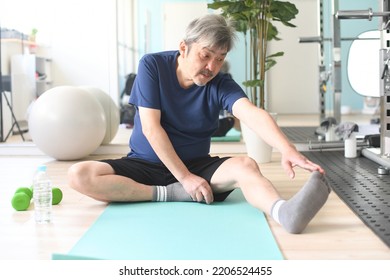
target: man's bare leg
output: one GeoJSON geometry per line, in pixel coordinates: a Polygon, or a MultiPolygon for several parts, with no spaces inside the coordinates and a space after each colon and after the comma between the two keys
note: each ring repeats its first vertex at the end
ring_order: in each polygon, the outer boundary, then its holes
{"type": "Polygon", "coordinates": [[[214,174],[211,181],[214,191],[222,190],[227,187],[234,185],[241,189],[246,199],[250,204],[264,212],[268,213],[290,233],[299,233],[303,231],[307,225],[322,207],[326,201],[330,192],[330,187],[324,176],[318,172],[313,172],[309,179],[299,192],[295,194],[292,198],[286,201],[282,199],[270,181],[262,175],[256,162],[249,158],[245,157],[237,157],[225,161],[217,170],[214,174]]]}
{"type": "Polygon", "coordinates": [[[86,161],[84,162],[77,163],[70,167],[68,173],[69,183],[71,187],[80,192],[97,200],[108,202],[125,202],[148,201],[192,201],[191,197],[184,189],[180,183],[174,183],[167,186],[151,186],[139,183],[127,177],[116,175],[114,171],[110,165],[106,163],[95,161],[86,161]]]}
{"type": "Polygon", "coordinates": [[[234,157],[224,161],[216,171],[211,179],[211,184],[214,192],[222,192],[230,190],[234,188],[240,188],[242,191],[247,201],[253,206],[265,212],[269,212],[273,204],[281,198],[279,194],[270,181],[265,177],[261,173],[257,163],[248,157],[234,157]]]}
{"type": "Polygon", "coordinates": [[[152,199],[153,188],[144,184],[140,184],[129,178],[123,176],[115,175],[115,172],[109,164],[97,161],[86,161],[73,164],[68,171],[68,178],[70,186],[81,193],[91,197],[97,200],[108,202],[122,202],[151,201],[152,199]]]}

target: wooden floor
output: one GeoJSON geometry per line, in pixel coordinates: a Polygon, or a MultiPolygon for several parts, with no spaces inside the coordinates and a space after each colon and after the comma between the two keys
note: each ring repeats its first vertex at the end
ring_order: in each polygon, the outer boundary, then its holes
{"type": "MultiPolygon", "coordinates": [[[[79,194],[68,187],[66,176],[67,168],[75,162],[67,161],[56,161],[49,157],[41,155],[29,156],[0,155],[0,164],[1,168],[0,187],[0,260],[42,260],[51,258],[52,253],[67,253],[87,230],[106,207],[106,205],[79,194]],[[28,211],[18,212],[11,207],[11,199],[15,190],[22,186],[30,186],[34,170],[41,163],[47,164],[49,173],[55,186],[60,187],[65,195],[61,204],[53,207],[54,221],[50,226],[39,226],[34,223],[32,206],[28,211]]],[[[283,254],[286,259],[340,260],[353,260],[358,259],[369,260],[390,259],[390,249],[359,220],[333,192],[328,201],[302,235],[290,235],[269,219],[269,224],[283,254]]],[[[280,154],[274,151],[272,162],[260,166],[262,171],[275,185],[284,198],[288,198],[298,191],[308,177],[308,173],[300,169],[296,169],[297,177],[291,181],[280,167],[280,154]]],[[[317,116],[278,116],[278,122],[281,126],[306,125],[318,125],[317,116]]],[[[235,146],[231,146],[227,143],[214,144],[224,146],[213,150],[218,151],[220,155],[231,154],[236,155],[233,150],[235,146]]],[[[119,135],[114,139],[114,143],[122,143],[126,146],[129,130],[122,129],[119,135]]],[[[121,154],[112,154],[108,155],[97,155],[89,157],[93,159],[123,156],[121,154]]],[[[13,136],[10,142],[17,144],[18,140],[17,136],[13,136]]]]}

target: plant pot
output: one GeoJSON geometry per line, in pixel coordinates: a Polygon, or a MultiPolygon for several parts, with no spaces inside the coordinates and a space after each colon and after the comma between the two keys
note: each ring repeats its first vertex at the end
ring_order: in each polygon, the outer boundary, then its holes
{"type": "MultiPolygon", "coordinates": [[[[245,124],[241,123],[241,130],[244,142],[245,142],[247,151],[247,155],[253,159],[258,163],[266,163],[271,162],[272,158],[272,154],[273,148],[268,144],[252,130],[248,127],[245,124]]],[[[271,115],[275,121],[277,116],[275,113],[271,113],[271,115]]]]}

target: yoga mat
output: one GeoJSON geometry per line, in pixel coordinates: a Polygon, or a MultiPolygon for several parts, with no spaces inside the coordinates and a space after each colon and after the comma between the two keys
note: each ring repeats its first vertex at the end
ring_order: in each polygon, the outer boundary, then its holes
{"type": "Polygon", "coordinates": [[[263,213],[249,205],[245,200],[240,190],[236,190],[223,202],[216,202],[210,205],[188,202],[176,202],[116,203],[110,204],[97,220],[67,255],[53,254],[52,258],[57,260],[72,259],[146,260],[279,260],[283,258],[263,213]]]}
{"type": "Polygon", "coordinates": [[[241,139],[241,132],[237,130],[234,127],[227,132],[225,136],[217,137],[213,137],[211,138],[211,142],[239,142],[241,139]]]}

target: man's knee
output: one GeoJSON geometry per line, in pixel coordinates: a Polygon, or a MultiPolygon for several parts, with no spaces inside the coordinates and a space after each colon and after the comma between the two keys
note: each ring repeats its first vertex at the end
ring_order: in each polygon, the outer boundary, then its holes
{"type": "Polygon", "coordinates": [[[68,182],[70,187],[76,190],[81,192],[85,192],[85,190],[91,183],[90,177],[91,175],[89,171],[88,165],[89,164],[85,162],[81,162],[73,165],[68,169],[68,182]]]}
{"type": "Polygon", "coordinates": [[[259,167],[256,161],[250,157],[248,156],[244,156],[246,157],[241,157],[239,158],[240,162],[238,165],[238,168],[240,168],[244,171],[250,171],[259,172],[259,167]]]}

